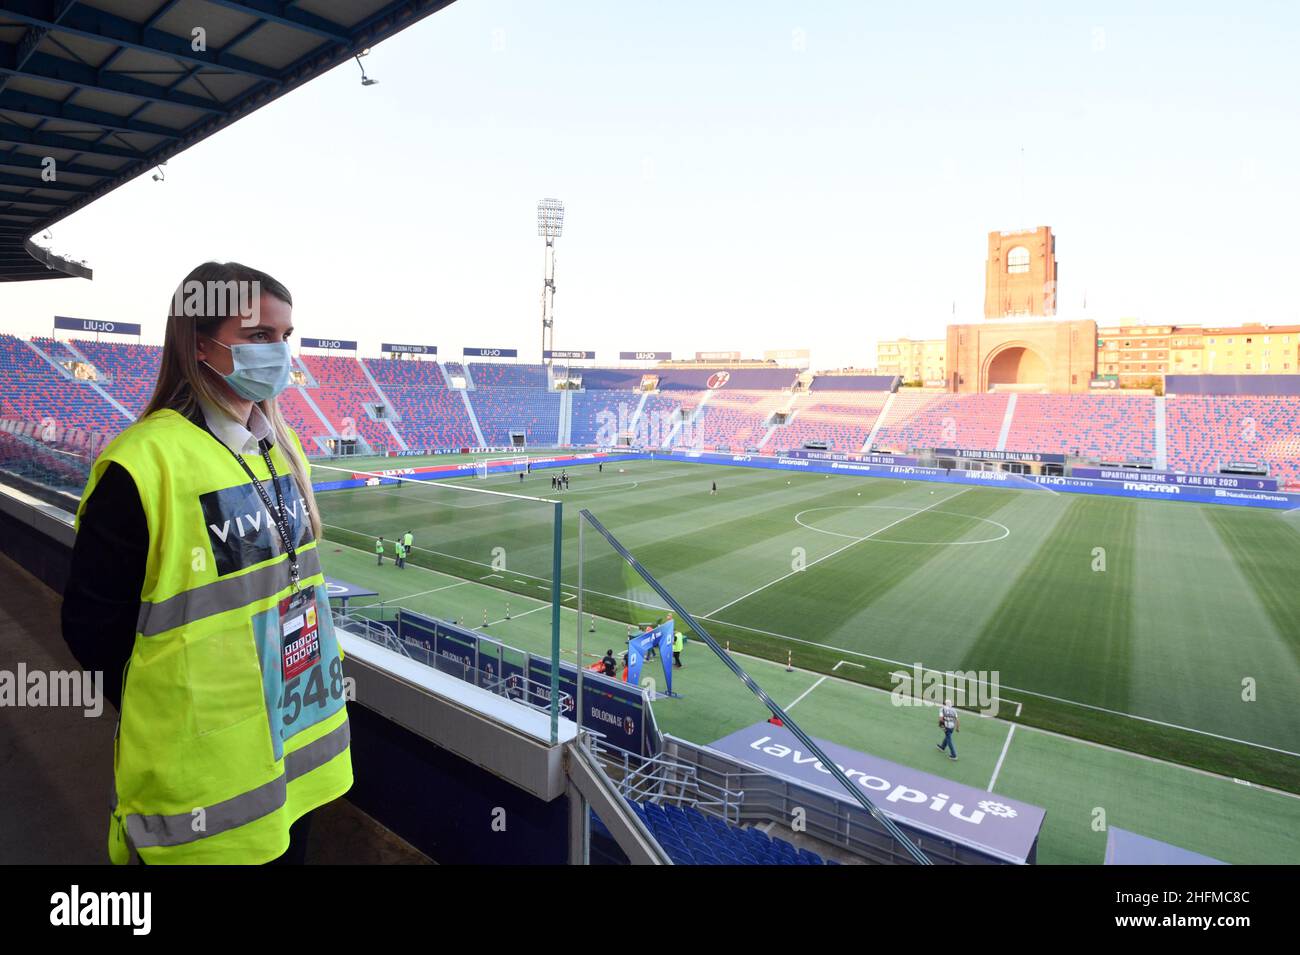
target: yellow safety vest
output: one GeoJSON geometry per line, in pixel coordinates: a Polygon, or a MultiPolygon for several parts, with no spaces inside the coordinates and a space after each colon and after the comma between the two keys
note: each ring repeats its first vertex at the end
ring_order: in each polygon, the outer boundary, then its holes
{"type": "MultiPolygon", "coordinates": [[[[283,448],[270,449],[299,557],[301,588],[315,593],[317,643],[313,653],[286,652],[280,602],[292,595],[288,560],[272,520],[246,473],[224,444],[176,411],[162,410],[131,426],[106,447],[93,467],[77,516],[110,462],[128,471],[140,495],[150,537],[136,638],[124,679],[114,758],[114,797],[111,807],[109,854],[114,864],[128,863],[131,845],[147,863],[265,863],[288,849],[290,824],[306,813],[344,794],[353,783],[341,651],[334,631],[316,543],[283,448]]],[[[243,458],[276,503],[262,455],[243,458]]]]}

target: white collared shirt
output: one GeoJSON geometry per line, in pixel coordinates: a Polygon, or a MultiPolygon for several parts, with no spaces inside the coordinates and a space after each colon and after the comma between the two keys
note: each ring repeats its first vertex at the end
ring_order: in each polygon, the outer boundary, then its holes
{"type": "Polygon", "coordinates": [[[232,451],[242,455],[259,455],[259,441],[266,439],[272,446],[275,442],[274,430],[258,405],[254,404],[247,424],[242,424],[218,406],[213,405],[201,398],[197,398],[207,424],[213,435],[232,451]]]}

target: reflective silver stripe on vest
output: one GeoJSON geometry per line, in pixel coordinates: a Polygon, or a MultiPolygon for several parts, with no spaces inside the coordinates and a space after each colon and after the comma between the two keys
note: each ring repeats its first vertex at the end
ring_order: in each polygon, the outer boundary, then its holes
{"type": "MultiPolygon", "coordinates": [[[[245,606],[255,601],[272,597],[288,584],[287,557],[275,563],[238,576],[214,581],[156,603],[141,602],[137,630],[142,636],[153,636],[213,615],[245,606]]],[[[300,572],[303,579],[322,572],[316,547],[300,553],[300,572]]]]}
{"type": "Polygon", "coordinates": [[[344,752],[350,744],[350,723],[346,719],[338,728],[285,757],[285,772],[277,778],[257,788],[205,808],[204,829],[196,832],[193,827],[197,816],[190,812],[171,815],[127,815],[126,824],[129,840],[137,847],[174,846],[213,836],[257,820],[283,806],[287,798],[287,786],[289,782],[314,770],[344,752]]]}

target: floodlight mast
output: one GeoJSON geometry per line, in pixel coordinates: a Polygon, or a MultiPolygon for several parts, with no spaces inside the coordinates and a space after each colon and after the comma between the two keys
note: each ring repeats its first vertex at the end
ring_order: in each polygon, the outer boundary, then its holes
{"type": "Polygon", "coordinates": [[[553,348],[553,304],[555,289],[554,273],[555,269],[555,241],[562,233],[564,214],[564,205],[559,199],[547,198],[539,201],[537,206],[538,226],[538,235],[545,238],[544,265],[544,283],[542,295],[542,357],[545,364],[550,364],[545,353],[553,348]]]}

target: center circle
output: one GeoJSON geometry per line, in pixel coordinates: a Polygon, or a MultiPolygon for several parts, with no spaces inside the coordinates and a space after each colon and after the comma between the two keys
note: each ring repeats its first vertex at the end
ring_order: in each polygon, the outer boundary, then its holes
{"type": "Polygon", "coordinates": [[[1005,525],[987,518],[926,508],[897,505],[831,505],[802,510],[794,516],[795,523],[813,532],[859,541],[870,540],[874,542],[908,545],[933,546],[984,544],[1000,541],[1010,536],[1010,529],[1005,525]],[[1000,535],[973,540],[939,541],[918,541],[892,540],[886,537],[875,537],[879,531],[864,535],[848,534],[817,527],[800,520],[804,515],[822,511],[847,510],[854,509],[877,509],[907,511],[919,513],[941,514],[981,522],[1002,530],[1000,535]]]}

